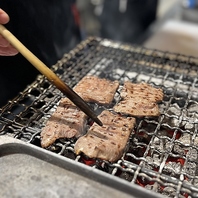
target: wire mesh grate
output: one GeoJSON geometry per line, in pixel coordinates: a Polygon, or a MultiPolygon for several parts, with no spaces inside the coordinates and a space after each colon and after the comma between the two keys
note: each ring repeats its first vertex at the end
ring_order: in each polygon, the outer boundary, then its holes
{"type": "MultiPolygon", "coordinates": [[[[160,105],[161,115],[156,118],[147,118],[137,119],[137,124],[135,129],[129,139],[127,149],[122,158],[115,163],[111,163],[97,159],[89,159],[82,155],[75,155],[74,150],[75,138],[58,140],[48,149],[51,151],[87,165],[92,166],[105,172],[159,193],[172,197],[198,197],[198,137],[197,133],[198,121],[198,59],[177,54],[147,49],[142,47],[129,45],[98,38],[89,38],[81,43],[73,50],[54,65],[53,70],[68,84],[72,87],[81,80],[84,76],[89,74],[112,80],[119,80],[121,85],[115,96],[114,102],[110,106],[104,107],[97,105],[92,106],[95,109],[105,108],[110,109],[119,99],[119,94],[124,81],[129,80],[134,83],[145,82],[157,87],[162,88],[164,93],[164,99],[160,105]]],[[[63,95],[50,84],[41,74],[36,80],[13,100],[1,109],[0,122],[0,135],[9,135],[40,147],[40,135],[41,129],[56,107],[58,102],[63,95]]]]}

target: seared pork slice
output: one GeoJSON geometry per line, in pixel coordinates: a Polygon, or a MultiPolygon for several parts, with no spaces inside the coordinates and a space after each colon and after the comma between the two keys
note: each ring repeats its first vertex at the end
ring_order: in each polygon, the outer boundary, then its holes
{"type": "Polygon", "coordinates": [[[86,125],[87,116],[67,98],[62,98],[57,108],[47,122],[45,127],[42,129],[41,136],[41,145],[44,149],[54,143],[57,139],[62,138],[67,138],[78,137],[84,134],[86,125]]]}
{"type": "Polygon", "coordinates": [[[111,103],[114,98],[115,93],[118,88],[119,84],[119,82],[117,81],[111,81],[106,79],[102,79],[95,76],[86,76],[74,87],[74,91],[80,95],[85,101],[90,102],[95,102],[100,104],[107,105],[111,103]]]}
{"type": "Polygon", "coordinates": [[[97,158],[105,160],[110,162],[114,162],[121,158],[126,147],[127,142],[130,134],[134,127],[135,123],[135,118],[129,117],[123,117],[117,114],[114,114],[106,110],[105,110],[97,117],[102,121],[103,125],[102,127],[98,125],[95,122],[89,129],[87,134],[79,138],[76,143],[74,147],[75,153],[78,154],[83,153],[90,158],[97,158]]]}
{"type": "Polygon", "coordinates": [[[126,81],[121,92],[121,100],[118,104],[114,106],[114,110],[121,113],[139,117],[146,116],[157,116],[160,114],[158,105],[157,103],[163,100],[163,94],[162,89],[158,89],[151,86],[145,83],[135,84],[128,81],[126,81]]]}

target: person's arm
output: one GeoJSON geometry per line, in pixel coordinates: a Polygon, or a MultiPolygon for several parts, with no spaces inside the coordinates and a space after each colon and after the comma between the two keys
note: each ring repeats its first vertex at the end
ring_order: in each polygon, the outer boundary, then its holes
{"type": "MultiPolygon", "coordinates": [[[[0,56],[12,56],[17,54],[18,52],[8,41],[4,39],[2,35],[0,35],[0,56]]],[[[0,24],[4,24],[3,25],[9,22],[9,17],[7,13],[1,9],[0,10],[0,24]]]]}

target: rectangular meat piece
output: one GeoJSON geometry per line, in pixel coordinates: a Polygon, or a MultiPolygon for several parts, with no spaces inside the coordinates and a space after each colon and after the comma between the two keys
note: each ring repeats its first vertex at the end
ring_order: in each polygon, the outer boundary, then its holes
{"type": "Polygon", "coordinates": [[[160,113],[159,108],[157,103],[163,100],[163,93],[162,89],[158,89],[151,86],[145,83],[135,84],[128,81],[126,81],[121,92],[121,100],[118,104],[113,107],[114,111],[121,113],[139,117],[146,116],[158,116],[160,113]]]}
{"type": "Polygon", "coordinates": [[[135,125],[135,118],[129,117],[123,117],[117,114],[114,114],[106,110],[104,110],[98,117],[103,123],[102,127],[98,125],[95,122],[89,129],[87,134],[79,138],[76,143],[74,147],[75,153],[78,154],[83,153],[90,158],[97,158],[112,162],[114,162],[121,158],[126,147],[127,142],[130,135],[135,125]]]}
{"type": "Polygon", "coordinates": [[[44,149],[54,143],[57,139],[62,138],[67,138],[78,137],[84,134],[87,120],[87,116],[67,98],[62,98],[57,108],[47,122],[46,125],[42,130],[41,135],[41,145],[44,149]]]}
{"type": "Polygon", "coordinates": [[[95,102],[100,104],[107,105],[111,103],[113,101],[115,93],[119,86],[119,82],[117,80],[115,81],[111,81],[106,79],[102,79],[95,76],[86,76],[74,87],[74,91],[80,95],[86,102],[95,102]]]}

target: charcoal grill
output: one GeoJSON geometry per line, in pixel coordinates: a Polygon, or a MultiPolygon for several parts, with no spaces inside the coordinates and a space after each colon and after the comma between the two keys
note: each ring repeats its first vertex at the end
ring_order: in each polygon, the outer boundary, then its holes
{"type": "MultiPolygon", "coordinates": [[[[115,96],[113,103],[106,107],[94,104],[90,104],[96,111],[104,108],[111,109],[120,97],[119,93],[125,80],[129,80],[134,83],[143,82],[148,83],[157,88],[161,88],[164,93],[164,99],[160,105],[161,116],[154,118],[138,118],[136,127],[131,135],[127,145],[127,149],[122,158],[115,163],[111,163],[97,159],[88,159],[82,155],[75,155],[74,150],[75,139],[61,139],[56,141],[48,150],[57,156],[61,156],[67,159],[71,159],[76,163],[84,164],[98,170],[111,175],[120,181],[126,180],[128,184],[139,186],[149,189],[149,192],[155,192],[159,195],[165,195],[169,197],[198,197],[198,137],[197,133],[198,123],[198,59],[194,57],[148,49],[138,46],[134,46],[99,38],[91,37],[81,43],[73,50],[67,54],[52,67],[53,71],[72,87],[81,80],[84,76],[89,74],[112,80],[119,80],[121,85],[115,96]]],[[[9,136],[35,146],[40,147],[40,135],[41,129],[56,107],[60,98],[64,96],[54,86],[49,83],[45,77],[39,75],[36,80],[15,98],[1,109],[0,122],[0,134],[3,136],[9,136]]]]}

